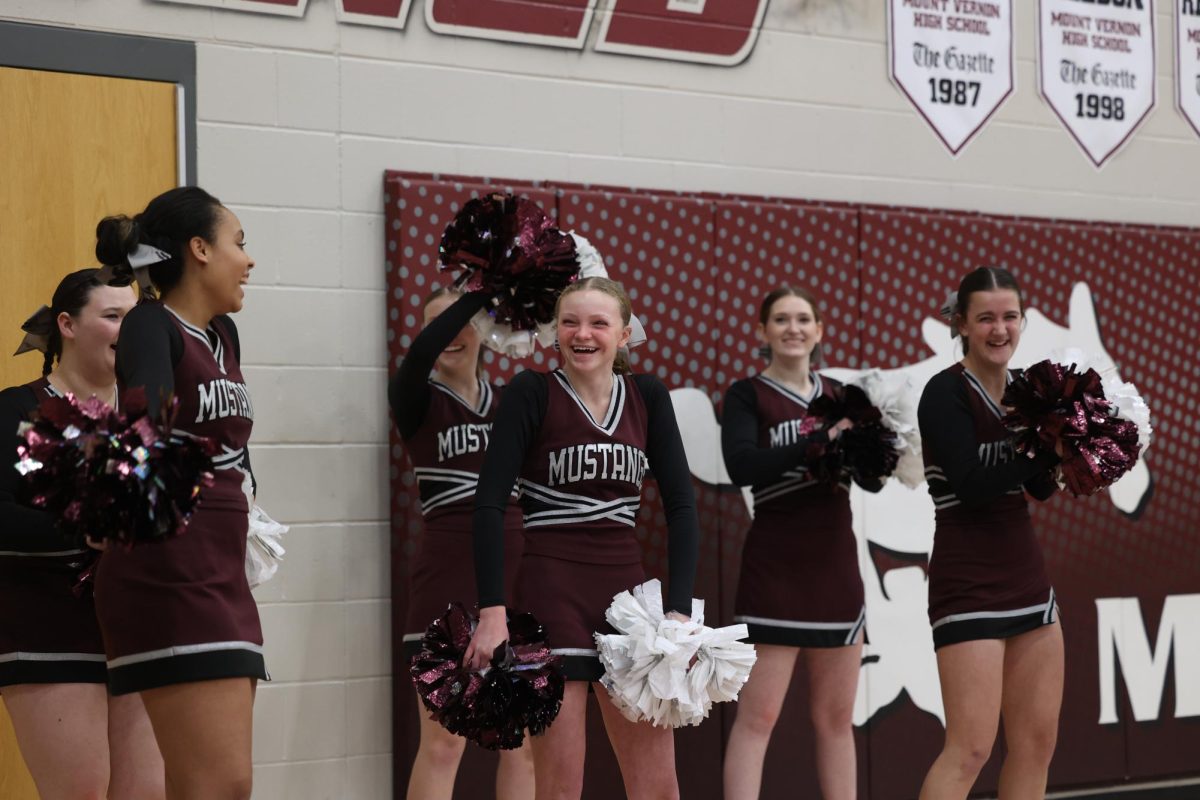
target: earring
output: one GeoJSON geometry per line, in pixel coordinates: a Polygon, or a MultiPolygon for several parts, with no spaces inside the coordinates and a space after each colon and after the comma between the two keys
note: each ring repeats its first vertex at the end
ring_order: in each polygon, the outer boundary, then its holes
{"type": "Polygon", "coordinates": [[[771,349],[769,345],[764,344],[757,348],[757,353],[760,357],[769,359],[771,356],[771,349]]]}
{"type": "Polygon", "coordinates": [[[560,351],[561,350],[559,342],[556,336],[552,344],[552,348],[556,351],[560,351]]]}

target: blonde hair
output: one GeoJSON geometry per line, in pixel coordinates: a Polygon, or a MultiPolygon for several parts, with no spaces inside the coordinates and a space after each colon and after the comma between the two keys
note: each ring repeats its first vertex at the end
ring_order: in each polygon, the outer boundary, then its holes
{"type": "MultiPolygon", "coordinates": [[[[563,299],[573,293],[585,291],[599,291],[617,300],[623,324],[629,326],[632,316],[632,306],[628,294],[622,285],[618,282],[606,277],[596,276],[582,279],[569,285],[560,295],[556,303],[555,314],[556,322],[560,314],[563,299]]],[[[623,348],[617,351],[613,366],[614,373],[624,375],[632,372],[627,352],[623,348]]]]}

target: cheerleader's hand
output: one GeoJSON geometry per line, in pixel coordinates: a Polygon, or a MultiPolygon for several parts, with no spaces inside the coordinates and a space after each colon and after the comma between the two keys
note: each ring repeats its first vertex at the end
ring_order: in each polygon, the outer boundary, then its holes
{"type": "Polygon", "coordinates": [[[89,548],[102,552],[107,550],[108,545],[107,541],[102,539],[100,540],[94,539],[90,536],[85,536],[85,542],[89,548]]]}
{"type": "Polygon", "coordinates": [[[465,667],[477,671],[489,667],[494,650],[509,638],[507,623],[506,610],[505,606],[493,606],[481,609],[479,623],[465,652],[463,663],[465,667]]]}
{"type": "Polygon", "coordinates": [[[844,417],[828,429],[828,435],[831,442],[837,439],[843,431],[847,430],[854,427],[854,423],[849,419],[844,417]]]}

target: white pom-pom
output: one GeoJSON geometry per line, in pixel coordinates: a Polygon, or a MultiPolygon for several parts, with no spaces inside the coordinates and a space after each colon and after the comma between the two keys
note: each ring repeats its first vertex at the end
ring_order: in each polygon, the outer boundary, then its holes
{"type": "Polygon", "coordinates": [[[541,325],[534,331],[523,331],[513,330],[509,324],[497,324],[485,308],[479,312],[470,320],[478,332],[484,345],[493,350],[513,358],[526,358],[534,352],[536,343],[548,348],[554,341],[555,331],[553,322],[541,325]]]}
{"type": "Polygon", "coordinates": [[[245,567],[248,583],[252,589],[273,577],[286,551],[280,542],[281,536],[289,530],[288,526],[279,523],[271,518],[258,505],[253,505],[249,514],[248,534],[245,567]]]}
{"type": "Polygon", "coordinates": [[[570,231],[568,235],[572,237],[576,246],[576,260],[580,267],[578,278],[583,279],[593,277],[608,277],[608,273],[601,255],[597,249],[591,244],[589,240],[574,231],[570,231]]]}
{"type": "Polygon", "coordinates": [[[686,623],[666,618],[663,611],[661,583],[655,579],[616,596],[605,617],[620,634],[596,634],[597,648],[606,673],[601,679],[615,705],[630,721],[647,721],[654,725],[671,728],[698,724],[707,717],[713,703],[734,700],[748,676],[755,659],[753,647],[736,640],[747,636],[745,625],[714,629],[703,626],[703,601],[692,599],[692,616],[686,623]]]}
{"type": "Polygon", "coordinates": [[[1139,455],[1143,455],[1150,445],[1152,434],[1152,429],[1149,408],[1132,383],[1120,381],[1114,375],[1101,379],[1106,399],[1113,405],[1115,416],[1133,422],[1138,428],[1138,443],[1141,449],[1139,455]]]}
{"type": "Polygon", "coordinates": [[[882,424],[896,434],[899,459],[892,476],[909,488],[917,488],[925,482],[921,443],[916,411],[913,399],[915,395],[910,378],[899,371],[884,373],[877,369],[870,369],[848,382],[862,389],[871,403],[882,412],[882,424]]]}

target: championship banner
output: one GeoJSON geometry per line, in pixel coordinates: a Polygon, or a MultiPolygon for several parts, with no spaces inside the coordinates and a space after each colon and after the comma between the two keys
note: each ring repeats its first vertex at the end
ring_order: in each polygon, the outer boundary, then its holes
{"type": "Polygon", "coordinates": [[[1013,91],[1013,17],[1011,0],[889,0],[889,35],[890,76],[952,154],[957,155],[983,126],[1013,91]]]}
{"type": "Polygon", "coordinates": [[[1042,96],[1095,165],[1099,168],[1127,141],[1155,104],[1154,0],[1039,0],[1039,83],[1042,96]]]}
{"type": "Polygon", "coordinates": [[[1176,72],[1175,77],[1177,107],[1195,131],[1200,135],[1200,0],[1174,0],[1175,8],[1176,56],[1176,72]]]}

